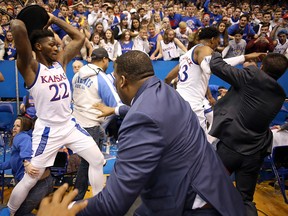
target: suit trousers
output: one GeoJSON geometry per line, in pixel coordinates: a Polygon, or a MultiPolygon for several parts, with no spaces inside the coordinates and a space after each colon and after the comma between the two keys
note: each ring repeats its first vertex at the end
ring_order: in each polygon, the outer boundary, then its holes
{"type": "Polygon", "coordinates": [[[220,140],[217,145],[217,152],[226,168],[231,175],[234,171],[235,175],[236,187],[240,193],[243,199],[245,205],[247,216],[258,215],[257,210],[253,202],[253,198],[257,181],[258,175],[264,159],[266,155],[264,155],[262,150],[254,154],[250,155],[244,155],[237,152],[231,149],[225,144],[220,140]]]}
{"type": "MultiPolygon", "coordinates": [[[[180,215],[185,216],[220,216],[222,215],[218,213],[216,209],[212,208],[199,208],[195,209],[184,209],[183,213],[180,215]]],[[[170,211],[168,209],[166,212],[163,208],[163,210],[160,214],[159,212],[153,214],[150,210],[144,207],[144,205],[141,205],[135,212],[133,215],[134,216],[145,216],[158,215],[156,216],[165,215],[174,215],[176,214],[166,213],[170,211]]]]}

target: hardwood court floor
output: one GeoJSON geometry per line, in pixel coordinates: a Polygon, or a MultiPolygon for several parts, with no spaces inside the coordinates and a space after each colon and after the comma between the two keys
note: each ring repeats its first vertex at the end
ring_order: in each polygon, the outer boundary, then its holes
{"type": "MultiPolygon", "coordinates": [[[[257,184],[255,193],[254,197],[254,201],[255,201],[259,216],[287,216],[288,214],[288,204],[285,204],[281,193],[279,192],[275,192],[274,188],[268,184],[272,181],[266,181],[259,184],[257,184]]],[[[6,204],[8,201],[12,188],[7,189],[7,187],[4,192],[4,203],[6,204]]],[[[90,187],[86,194],[84,198],[88,198],[92,196],[91,189],[90,187]]],[[[288,196],[288,192],[286,189],[286,193],[288,196]]]]}
{"type": "MultiPolygon", "coordinates": [[[[285,203],[282,195],[280,191],[275,192],[275,191],[274,187],[270,186],[268,183],[272,181],[266,181],[259,184],[257,184],[256,189],[254,196],[254,201],[255,201],[259,216],[267,216],[265,215],[272,216],[287,216],[288,214],[288,204],[285,203]]],[[[286,191],[286,195],[288,195],[287,189],[286,191]]]]}

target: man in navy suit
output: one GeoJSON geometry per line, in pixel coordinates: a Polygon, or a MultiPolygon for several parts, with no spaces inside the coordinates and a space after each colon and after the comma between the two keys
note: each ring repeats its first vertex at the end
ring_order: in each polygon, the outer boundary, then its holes
{"type": "Polygon", "coordinates": [[[197,214],[205,213],[205,215],[244,215],[244,207],[240,197],[226,173],[224,167],[206,139],[205,133],[200,127],[197,117],[190,107],[175,90],[154,76],[153,66],[148,56],[140,51],[130,51],[117,58],[115,65],[115,85],[122,102],[131,107],[124,120],[119,131],[119,149],[117,159],[112,172],[103,191],[96,196],[88,200],[88,206],[78,215],[124,215],[137,197],[141,194],[142,205],[135,211],[135,215],[159,215],[172,216],[197,214]]]}
{"type": "Polygon", "coordinates": [[[141,196],[142,204],[135,212],[135,216],[166,216],[213,215],[240,216],[245,215],[243,202],[240,195],[233,185],[220,159],[207,141],[206,136],[200,125],[197,117],[188,104],[175,90],[154,76],[153,66],[148,56],[140,51],[130,51],[117,58],[114,68],[115,84],[118,93],[123,103],[131,106],[123,121],[119,131],[118,155],[113,169],[104,189],[98,194],[88,200],[88,206],[77,215],[84,216],[106,215],[115,216],[124,215],[139,195],[141,196]]]}

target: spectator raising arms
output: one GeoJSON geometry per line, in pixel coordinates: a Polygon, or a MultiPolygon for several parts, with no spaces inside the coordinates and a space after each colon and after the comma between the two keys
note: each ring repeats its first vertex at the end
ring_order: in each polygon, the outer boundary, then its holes
{"type": "Polygon", "coordinates": [[[210,16],[210,25],[216,25],[221,21],[222,17],[223,16],[219,13],[221,12],[220,5],[217,3],[213,3],[212,7],[211,5],[212,11],[210,11],[208,6],[210,6],[209,3],[210,5],[210,0],[206,0],[203,6],[204,8],[205,13],[208,13],[210,16]]]}

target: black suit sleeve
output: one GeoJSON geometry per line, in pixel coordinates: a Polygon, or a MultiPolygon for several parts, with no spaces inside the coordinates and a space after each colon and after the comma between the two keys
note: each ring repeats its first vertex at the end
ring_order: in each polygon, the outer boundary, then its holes
{"type": "Polygon", "coordinates": [[[247,82],[253,78],[255,73],[257,69],[257,67],[253,67],[253,66],[241,69],[232,66],[226,63],[222,58],[220,53],[216,52],[212,54],[212,57],[210,62],[210,66],[211,72],[220,78],[236,88],[240,88],[241,86],[246,85],[247,82]]]}

